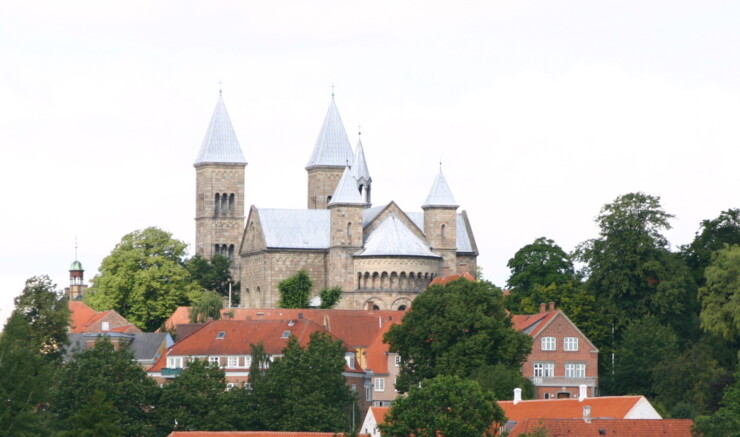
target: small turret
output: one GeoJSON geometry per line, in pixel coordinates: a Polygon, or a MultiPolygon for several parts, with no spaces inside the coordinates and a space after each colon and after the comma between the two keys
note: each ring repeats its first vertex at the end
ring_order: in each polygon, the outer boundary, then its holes
{"type": "Polygon", "coordinates": [[[367,164],[361,139],[359,138],[354,157],[354,162],[352,166],[352,175],[356,181],[358,190],[362,196],[366,204],[366,208],[371,207],[371,187],[372,181],[367,164]]]}
{"type": "Polygon", "coordinates": [[[457,243],[457,215],[456,211],[459,206],[455,200],[440,167],[439,172],[422,207],[424,214],[424,231],[427,241],[434,252],[443,257],[443,265],[440,275],[445,275],[457,273],[456,263],[457,243]]]}

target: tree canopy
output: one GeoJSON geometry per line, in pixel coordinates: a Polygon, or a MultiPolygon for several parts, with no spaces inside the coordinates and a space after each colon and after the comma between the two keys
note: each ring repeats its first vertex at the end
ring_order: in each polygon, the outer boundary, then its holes
{"type": "Polygon", "coordinates": [[[279,304],[280,308],[308,308],[309,305],[312,282],[308,274],[305,270],[300,270],[294,275],[280,282],[278,286],[281,296],[279,304]]]}
{"type": "Polygon", "coordinates": [[[64,347],[68,344],[67,332],[69,325],[70,313],[67,302],[62,296],[55,291],[55,286],[47,275],[31,277],[26,281],[25,286],[21,294],[15,298],[15,307],[14,312],[20,314],[28,323],[31,346],[38,348],[48,359],[60,359],[64,347]]]}
{"type": "Polygon", "coordinates": [[[191,276],[204,290],[213,291],[224,297],[228,297],[229,293],[229,287],[232,286],[232,301],[235,305],[239,303],[238,283],[235,285],[231,273],[231,262],[229,258],[223,255],[217,253],[209,260],[197,254],[185,262],[185,266],[191,276]]]}
{"type": "Polygon", "coordinates": [[[389,344],[389,351],[398,353],[401,358],[401,370],[396,385],[398,390],[404,392],[421,381],[439,375],[455,375],[468,378],[474,370],[485,365],[503,364],[510,367],[519,367],[531,350],[532,340],[528,335],[515,331],[512,327],[510,317],[504,309],[502,291],[488,282],[476,282],[460,279],[445,285],[433,285],[413,301],[401,324],[392,326],[386,334],[384,341],[389,344]]]}
{"type": "Polygon", "coordinates": [[[91,287],[85,297],[85,302],[98,311],[113,309],[140,328],[146,331],[155,331],[178,306],[188,306],[197,300],[200,294],[200,287],[192,278],[184,266],[186,244],[173,238],[170,233],[153,227],[133,232],[124,236],[121,241],[102,262],[98,275],[93,278],[91,287]]]}
{"type": "Polygon", "coordinates": [[[392,437],[405,437],[409,436],[424,437],[461,437],[494,436],[497,429],[496,424],[504,422],[504,412],[497,404],[492,393],[488,391],[484,392],[477,382],[454,376],[439,375],[434,378],[422,382],[421,387],[415,386],[409,391],[408,396],[398,397],[393,403],[385,419],[385,424],[378,425],[382,435],[392,437]]]}
{"type": "MultiPolygon", "coordinates": [[[[511,298],[508,303],[512,304],[520,302],[522,298],[529,296],[535,286],[563,285],[574,281],[574,267],[569,255],[552,240],[541,237],[533,242],[519,249],[507,264],[511,272],[507,285],[511,290],[511,298]]],[[[519,308],[509,307],[510,309],[515,311],[519,308]]]]}
{"type": "Polygon", "coordinates": [[[734,245],[715,252],[712,263],[705,270],[706,285],[701,287],[699,295],[702,309],[700,314],[702,327],[706,330],[720,335],[729,341],[734,342],[740,341],[740,245],[734,245]]]}

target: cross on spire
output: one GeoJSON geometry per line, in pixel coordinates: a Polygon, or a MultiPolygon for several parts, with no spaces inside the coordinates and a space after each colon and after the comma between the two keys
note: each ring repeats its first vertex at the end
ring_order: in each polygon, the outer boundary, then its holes
{"type": "Polygon", "coordinates": [[[331,94],[332,100],[334,97],[334,90],[335,86],[333,82],[332,83],[330,87],[332,91],[331,94]]]}
{"type": "Polygon", "coordinates": [[[361,136],[361,126],[362,125],[358,124],[358,136],[361,136]]]}
{"type": "Polygon", "coordinates": [[[219,86],[219,96],[223,95],[222,94],[222,83],[224,82],[220,81],[218,82],[219,86]]]}

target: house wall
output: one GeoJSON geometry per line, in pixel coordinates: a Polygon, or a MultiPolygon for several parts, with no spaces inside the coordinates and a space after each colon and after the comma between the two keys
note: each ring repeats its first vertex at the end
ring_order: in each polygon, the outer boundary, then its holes
{"type": "Polygon", "coordinates": [[[572,397],[578,397],[580,384],[587,385],[588,396],[597,396],[598,380],[598,353],[590,344],[585,336],[559,311],[556,317],[534,339],[532,351],[527,360],[522,366],[522,372],[523,376],[533,381],[536,387],[536,399],[544,399],[550,397],[557,397],[558,393],[572,397]],[[585,378],[566,378],[565,363],[585,363],[585,378]],[[554,363],[554,377],[535,377],[534,365],[538,362],[547,363],[554,363]],[[566,337],[578,337],[578,351],[565,351],[564,344],[566,337]],[[542,337],[554,337],[556,346],[554,351],[542,350],[542,337]]]}

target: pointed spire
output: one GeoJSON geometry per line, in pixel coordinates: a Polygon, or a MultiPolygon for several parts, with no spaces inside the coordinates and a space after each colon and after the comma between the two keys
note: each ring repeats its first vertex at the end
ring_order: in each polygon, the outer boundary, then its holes
{"type": "Polygon", "coordinates": [[[245,165],[247,164],[235,133],[229,116],[224,105],[222,96],[220,94],[204,139],[194,165],[213,163],[240,164],[245,165]]]}
{"type": "Polygon", "coordinates": [[[355,152],[353,164],[351,169],[353,176],[359,185],[369,185],[372,180],[370,176],[367,164],[361,139],[359,139],[355,152]]]}
{"type": "Polygon", "coordinates": [[[353,158],[353,153],[343,124],[339,113],[333,98],[332,99],[323,124],[315,145],[310,159],[306,166],[306,169],[319,166],[323,166],[344,167],[348,161],[351,166],[353,158]]]}
{"type": "Polygon", "coordinates": [[[357,189],[357,182],[352,175],[349,165],[345,169],[328,205],[331,206],[336,204],[355,205],[365,206],[365,202],[361,195],[357,189]]]}
{"type": "Polygon", "coordinates": [[[422,206],[422,208],[433,207],[452,207],[456,208],[459,206],[455,200],[442,172],[441,166],[440,164],[440,169],[426,200],[422,206]]]}

